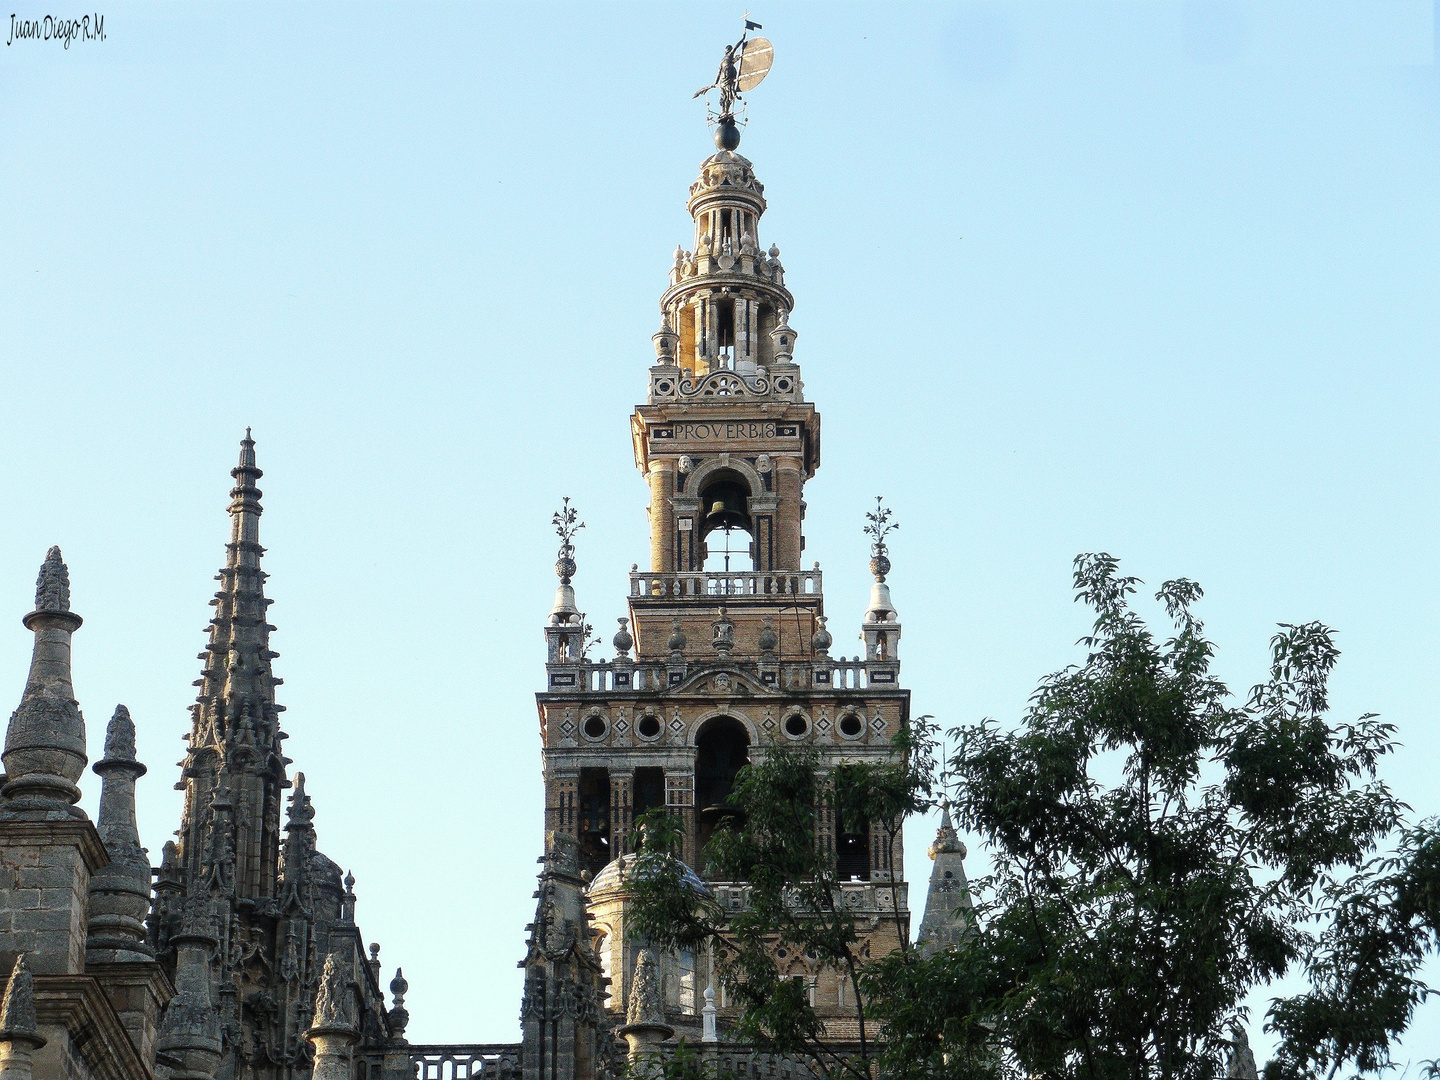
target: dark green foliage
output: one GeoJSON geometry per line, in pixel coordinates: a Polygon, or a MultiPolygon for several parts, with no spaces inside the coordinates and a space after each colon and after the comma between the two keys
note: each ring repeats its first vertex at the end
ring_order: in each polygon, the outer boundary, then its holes
{"type": "Polygon", "coordinates": [[[1006,1070],[1055,1077],[1207,1080],[1223,1073],[1227,1027],[1247,993],[1301,963],[1318,982],[1315,994],[1277,1005],[1273,1022],[1286,1040],[1287,1076],[1314,1076],[1314,1064],[1349,1060],[1364,1072],[1379,1067],[1388,1038],[1403,1029],[1424,988],[1410,977],[1432,941],[1414,933],[1420,918],[1401,915],[1402,882],[1383,878],[1379,866],[1410,882],[1413,856],[1435,844],[1433,831],[1415,830],[1397,861],[1371,862],[1398,827],[1405,809],[1377,777],[1378,762],[1391,750],[1393,729],[1368,715],[1349,725],[1328,723],[1327,679],[1339,655],[1329,629],[1318,623],[1283,626],[1272,642],[1272,674],[1239,708],[1209,669],[1214,649],[1190,609],[1202,590],[1187,580],[1167,582],[1157,593],[1175,627],[1162,644],[1127,605],[1138,579],[1120,576],[1116,560],[1102,553],[1076,560],[1077,596],[1097,613],[1085,661],[1043,681],[1019,729],[1006,732],[992,722],[961,728],[952,764],[957,822],[992,847],[995,874],[978,884],[980,929],[965,949],[975,1017],[993,1026],[995,1047],[1006,1070]],[[1396,977],[1395,959],[1413,960],[1406,976],[1396,977]]]}
{"type": "Polygon", "coordinates": [[[1267,1024],[1282,1040],[1265,1080],[1333,1080],[1339,1073],[1376,1074],[1389,1065],[1389,1048],[1430,992],[1418,973],[1440,938],[1440,833],[1434,820],[1415,825],[1378,775],[1394,730],[1368,714],[1351,723],[1331,723],[1326,685],[1339,656],[1331,630],[1319,623],[1282,625],[1272,641],[1271,674],[1240,705],[1210,670],[1214,648],[1191,610],[1202,590],[1185,579],[1165,583],[1156,595],[1174,626],[1160,641],[1128,605],[1139,584],[1102,553],[1076,559],[1076,597],[1096,612],[1084,662],[1042,680],[1020,724],[1010,731],[989,720],[957,729],[945,787],[957,825],[989,847],[994,873],[977,882],[973,929],[961,946],[928,956],[910,947],[875,960],[856,955],[856,929],[837,905],[834,864],[817,853],[815,807],[829,805],[843,828],[878,822],[890,829],[937,799],[933,729],[926,721],[902,733],[890,761],[819,775],[814,754],[789,746],[768,747],[763,761],[742,770],[730,803],[737,815],[716,834],[706,853],[717,876],[754,883],[751,907],[727,922],[684,889],[676,866],[654,856],[673,842],[662,814],[652,815],[649,843],[656,869],[638,886],[638,929],[661,946],[715,944],[729,995],[744,1011],[737,1035],[766,1048],[804,1055],[825,1075],[896,1080],[1211,1080],[1225,1073],[1229,1031],[1248,993],[1291,971],[1307,975],[1308,992],[1273,1003],[1267,1024]],[[867,1049],[858,1063],[827,1054],[804,994],[778,977],[772,950],[781,941],[851,973],[867,1049]]]}
{"type": "Polygon", "coordinates": [[[803,1056],[825,1074],[867,1077],[875,1048],[864,1000],[863,966],[853,917],[838,905],[839,884],[833,854],[822,851],[817,842],[817,809],[826,808],[843,828],[860,830],[873,821],[893,840],[904,817],[927,807],[933,797],[936,770],[934,728],[925,717],[898,733],[888,760],[848,766],[829,775],[820,773],[817,755],[808,748],[771,741],[760,760],[740,770],[727,805],[733,813],[716,830],[704,853],[711,877],[750,884],[748,906],[727,918],[685,888],[678,863],[662,856],[676,847],[675,823],[659,810],[644,816],[638,826],[643,839],[633,887],[632,928],[637,936],[665,948],[713,946],[722,985],[741,1011],[732,1036],[769,1051],[803,1056]],[[775,950],[805,953],[847,973],[853,981],[863,1049],[860,1062],[850,1062],[831,1052],[821,1041],[823,1028],[802,986],[779,976],[775,950]]]}

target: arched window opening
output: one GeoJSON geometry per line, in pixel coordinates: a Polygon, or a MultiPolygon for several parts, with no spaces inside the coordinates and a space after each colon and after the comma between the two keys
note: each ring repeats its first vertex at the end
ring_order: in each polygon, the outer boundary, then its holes
{"type": "Polygon", "coordinates": [[[733,790],[735,779],[740,769],[748,763],[749,736],[742,724],[733,717],[716,717],[707,722],[698,735],[695,780],[695,793],[698,812],[698,840],[702,850],[722,822],[738,818],[738,811],[726,805],[733,790]]]}
{"type": "Polygon", "coordinates": [[[860,880],[867,881],[870,875],[868,836],[864,833],[841,833],[837,839],[837,876],[842,881],[860,880]]]}
{"type": "Polygon", "coordinates": [[[757,360],[759,364],[768,366],[774,362],[773,342],[770,335],[777,324],[774,308],[770,304],[761,303],[758,310],[757,323],[757,360]]]}
{"type": "Polygon", "coordinates": [[[702,491],[700,496],[702,515],[701,536],[705,551],[704,570],[709,573],[722,573],[736,571],[752,571],[754,567],[754,546],[751,521],[748,510],[749,488],[734,474],[721,474],[712,479],[702,491]]]}
{"type": "MultiPolygon", "coordinates": [[[[602,932],[596,938],[595,947],[601,968],[601,974],[606,979],[613,980],[613,966],[609,934],[602,932]]],[[[612,980],[604,989],[604,1009],[614,1009],[616,987],[612,980]]]]}
{"type": "Polygon", "coordinates": [[[611,857],[610,832],[610,788],[608,770],[601,768],[581,769],[578,786],[579,820],[577,829],[582,868],[596,874],[609,863],[611,857]]]}
{"type": "Polygon", "coordinates": [[[716,367],[728,370],[734,370],[736,361],[735,308],[733,302],[719,302],[716,309],[718,353],[716,367]]]}
{"type": "MultiPolygon", "coordinates": [[[[846,820],[847,815],[836,812],[837,835],[835,844],[837,878],[843,882],[855,880],[870,881],[870,849],[868,823],[846,820]]],[[[843,777],[836,775],[837,787],[843,777]]],[[[843,773],[846,767],[841,767],[836,773],[843,773]]]]}
{"type": "Polygon", "coordinates": [[[691,949],[681,949],[677,955],[677,986],[676,1003],[680,1012],[689,1015],[696,1015],[696,952],[691,949]]]}
{"type": "Polygon", "coordinates": [[[634,813],[637,818],[642,814],[654,809],[663,809],[665,805],[665,782],[663,767],[640,767],[635,769],[633,785],[633,795],[634,813]]]}

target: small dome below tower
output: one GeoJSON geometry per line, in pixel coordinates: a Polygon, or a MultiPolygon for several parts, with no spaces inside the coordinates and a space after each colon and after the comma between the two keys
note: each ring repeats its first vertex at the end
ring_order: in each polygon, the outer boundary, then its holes
{"type": "MultiPolygon", "coordinates": [[[[587,897],[594,898],[606,893],[624,891],[626,883],[633,880],[642,880],[655,872],[652,861],[656,856],[647,856],[643,859],[634,854],[621,856],[607,864],[596,876],[587,890],[587,897]]],[[[700,897],[712,897],[711,890],[688,865],[669,855],[657,857],[667,862],[678,865],[683,883],[700,897]]]]}

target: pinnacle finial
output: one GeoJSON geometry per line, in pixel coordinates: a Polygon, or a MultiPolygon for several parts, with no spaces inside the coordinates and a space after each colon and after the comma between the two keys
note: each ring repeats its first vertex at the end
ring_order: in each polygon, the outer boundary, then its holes
{"type": "Polygon", "coordinates": [[[886,537],[898,529],[900,525],[892,520],[893,511],[883,506],[883,496],[875,496],[876,508],[865,515],[867,523],[863,531],[871,540],[871,554],[870,569],[877,582],[883,583],[891,568],[886,537]]]}
{"type": "Polygon", "coordinates": [[[653,953],[648,949],[643,949],[638,958],[630,991],[627,1014],[628,1025],[664,1025],[663,1005],[661,1000],[659,974],[653,953]]]}
{"type": "Polygon", "coordinates": [[[43,1047],[44,1039],[39,1039],[38,1026],[33,993],[33,977],[26,962],[25,953],[21,952],[17,957],[0,1002],[0,1040],[13,1040],[17,1037],[38,1040],[43,1047]]]}
{"type": "Polygon", "coordinates": [[[241,448],[237,467],[243,469],[254,468],[256,464],[255,451],[255,442],[251,434],[251,428],[247,426],[245,437],[241,441],[241,448]]]}
{"type": "Polygon", "coordinates": [[[823,656],[828,655],[828,651],[833,643],[833,637],[826,627],[827,618],[822,615],[817,617],[817,628],[812,636],[812,645],[816,653],[823,656]]]}
{"type": "Polygon", "coordinates": [[[404,997],[410,987],[403,975],[403,968],[397,966],[395,977],[390,981],[389,988],[393,997],[393,1003],[397,1008],[404,1005],[404,997]]]}
{"type": "Polygon", "coordinates": [[[108,725],[104,746],[104,757],[109,760],[133,762],[136,756],[136,733],[135,726],[125,705],[118,703],[108,725]]]}
{"type": "Polygon", "coordinates": [[[140,843],[135,810],[135,781],[148,770],[136,758],[135,726],[126,707],[118,704],[107,728],[104,757],[92,767],[102,781],[96,828],[109,856],[109,864],[96,870],[89,883],[88,903],[87,957],[96,962],[143,959],[154,955],[148,940],[146,921],[151,909],[152,870],[147,853],[140,843]]]}
{"type": "Polygon", "coordinates": [[[935,859],[937,855],[950,853],[957,854],[963,859],[967,853],[966,846],[959,838],[957,833],[952,824],[947,808],[942,808],[942,818],[935,839],[927,850],[931,860],[935,859]]]}
{"type": "Polygon", "coordinates": [[[574,537],[586,524],[582,521],[578,521],[578,513],[570,504],[570,498],[567,496],[562,499],[562,508],[552,515],[552,524],[560,541],[559,550],[555,570],[563,585],[569,585],[576,571],[574,537]]]}
{"type": "Polygon", "coordinates": [[[404,998],[409,986],[401,968],[397,967],[395,976],[388,985],[393,997],[392,1006],[387,1015],[394,1038],[404,1041],[409,1019],[409,1014],[404,1005],[404,998]]]}
{"type": "Polygon", "coordinates": [[[85,724],[74,696],[71,668],[71,636],[83,621],[70,610],[68,573],[58,547],[50,547],[37,579],[36,609],[24,617],[23,624],[35,634],[32,659],[22,699],[9,720],[3,757],[7,779],[3,791],[7,811],[43,813],[60,811],[81,819],[86,815],[75,805],[81,796],[77,784],[87,762],[85,724]]]}
{"type": "Polygon", "coordinates": [[[297,772],[293,791],[288,809],[286,829],[302,828],[310,826],[314,818],[314,810],[310,799],[305,790],[305,776],[303,772],[297,772]]]}
{"type": "Polygon", "coordinates": [[[311,1030],[332,1029],[354,1029],[354,1025],[348,981],[342,970],[338,954],[332,951],[326,956],[316,1000],[311,1030]]]}
{"type": "Polygon", "coordinates": [[[676,617],[672,622],[672,633],[666,643],[672,654],[682,654],[688,642],[680,618],[676,617]]]}
{"type": "Polygon", "coordinates": [[[39,612],[70,612],[70,585],[68,571],[58,546],[50,546],[39,573],[36,587],[35,610],[39,612]]]}

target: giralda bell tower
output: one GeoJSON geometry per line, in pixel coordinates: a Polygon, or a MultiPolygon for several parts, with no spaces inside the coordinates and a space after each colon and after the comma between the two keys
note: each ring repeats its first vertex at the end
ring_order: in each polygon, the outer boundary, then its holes
{"type": "MultiPolygon", "coordinates": [[[[718,85],[722,109],[714,131],[718,151],[703,161],[686,203],[694,224],[692,248],[677,247],[664,293],[646,399],[630,417],[636,463],[649,486],[650,566],[631,568],[628,619],[621,619],[611,659],[591,658],[573,584],[576,564],[565,512],[556,516],[562,535],[557,598],[547,623],[547,689],[538,695],[546,791],[546,829],[575,836],[583,868],[596,875],[625,852],[635,815],[662,805],[682,817],[687,831],[683,856],[724,903],[742,903],[739,885],[708,881],[702,852],[739,769],[774,742],[811,744],[828,768],[888,755],[889,741],[909,713],[909,693],[898,686],[900,625],[883,578],[889,567],[882,545],[871,565],[876,578],[862,623],[863,657],[832,656],[819,563],[805,569],[804,486],[820,465],[820,415],[805,396],[790,317],[794,303],[776,247],[761,246],[761,220],[768,204],[751,162],[736,152],[741,137],[732,112],[734,90],[748,90],[746,65],[768,60],[769,43],[755,39],[728,50],[718,85]]],[[[903,879],[902,852],[878,826],[860,834],[840,834],[823,817],[821,843],[833,853],[846,880],[844,901],[858,916],[875,915],[872,955],[895,947],[890,881],[903,879]]],[[[786,959],[811,983],[817,1006],[843,1005],[843,990],[798,957],[786,959]]],[[[623,995],[619,955],[607,958],[617,1000],[623,995]]],[[[667,995],[669,1009],[697,1004],[682,988],[667,995]]]]}

